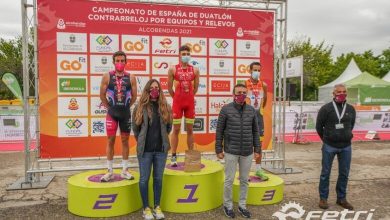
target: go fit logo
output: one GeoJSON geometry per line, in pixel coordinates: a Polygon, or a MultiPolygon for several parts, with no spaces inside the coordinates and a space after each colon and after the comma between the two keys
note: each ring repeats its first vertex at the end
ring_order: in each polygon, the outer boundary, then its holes
{"type": "Polygon", "coordinates": [[[202,49],[202,46],[201,45],[197,43],[193,44],[189,43],[186,43],[186,44],[190,49],[191,52],[196,53],[201,53],[202,49]]]}
{"type": "Polygon", "coordinates": [[[60,62],[60,66],[61,70],[66,71],[79,71],[81,70],[83,66],[83,65],[81,64],[86,62],[86,59],[83,57],[78,57],[78,59],[65,60],[61,60],[60,62]]]}
{"type": "Polygon", "coordinates": [[[250,66],[248,65],[243,64],[239,64],[238,67],[238,72],[241,74],[245,74],[250,73],[250,66]]]}
{"type": "Polygon", "coordinates": [[[136,52],[140,52],[144,50],[145,46],[146,43],[147,45],[147,39],[142,38],[141,41],[134,41],[136,42],[131,41],[127,41],[124,43],[124,47],[125,51],[136,52]]]}

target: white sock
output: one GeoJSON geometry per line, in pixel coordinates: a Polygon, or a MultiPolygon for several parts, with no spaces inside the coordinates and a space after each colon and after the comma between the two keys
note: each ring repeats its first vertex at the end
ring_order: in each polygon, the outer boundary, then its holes
{"type": "Polygon", "coordinates": [[[256,171],[261,171],[262,170],[261,165],[262,164],[256,164],[256,171]]]}
{"type": "Polygon", "coordinates": [[[122,171],[127,171],[127,169],[129,165],[129,160],[128,159],[126,160],[122,159],[122,167],[123,167],[122,171]]]}
{"type": "Polygon", "coordinates": [[[111,173],[113,173],[113,160],[107,160],[108,171],[111,173]]]}

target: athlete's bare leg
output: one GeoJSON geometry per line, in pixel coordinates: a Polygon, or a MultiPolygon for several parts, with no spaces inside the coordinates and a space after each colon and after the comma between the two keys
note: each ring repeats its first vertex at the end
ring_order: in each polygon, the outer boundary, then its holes
{"type": "Polygon", "coordinates": [[[193,150],[194,146],[193,130],[193,124],[191,123],[186,123],[187,139],[187,145],[189,150],[193,150]]]}

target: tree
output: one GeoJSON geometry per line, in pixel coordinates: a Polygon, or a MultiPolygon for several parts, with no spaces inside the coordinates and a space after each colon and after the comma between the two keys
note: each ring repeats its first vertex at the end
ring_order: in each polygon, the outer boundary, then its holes
{"type": "Polygon", "coordinates": [[[380,74],[379,72],[380,77],[384,77],[390,70],[390,47],[382,51],[382,55],[381,55],[378,57],[380,65],[380,74]]]}
{"type": "MultiPolygon", "coordinates": [[[[4,73],[9,72],[14,73],[21,86],[22,84],[23,75],[22,58],[22,46],[21,37],[12,40],[8,40],[0,39],[0,78],[4,73]]],[[[7,87],[1,82],[2,85],[0,89],[0,99],[13,99],[14,97],[7,87]]]]}
{"type": "MultiPolygon", "coordinates": [[[[324,41],[318,44],[312,45],[310,37],[302,40],[293,40],[288,43],[288,57],[293,57],[303,55],[304,63],[303,69],[304,75],[304,90],[303,92],[304,96],[304,100],[309,100],[313,101],[318,99],[316,96],[318,87],[329,82],[333,80],[336,75],[333,71],[333,63],[331,55],[332,50],[333,46],[326,45],[324,41]]],[[[290,82],[298,84],[300,79],[293,78],[289,79],[289,83],[290,82]]]]}
{"type": "Polygon", "coordinates": [[[336,58],[336,61],[334,67],[335,72],[339,75],[343,72],[353,57],[362,72],[367,72],[375,76],[380,77],[381,77],[381,66],[379,58],[373,55],[373,51],[369,50],[361,54],[356,54],[352,52],[351,52],[347,54],[343,54],[336,58]]]}

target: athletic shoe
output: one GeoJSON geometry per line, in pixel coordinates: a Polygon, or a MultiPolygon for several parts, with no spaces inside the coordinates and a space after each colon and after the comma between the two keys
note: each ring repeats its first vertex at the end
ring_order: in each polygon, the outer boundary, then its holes
{"type": "Polygon", "coordinates": [[[122,171],[121,176],[123,179],[132,180],[134,179],[134,177],[130,172],[126,171],[122,171]]]}
{"type": "Polygon", "coordinates": [[[100,180],[102,182],[109,182],[112,178],[113,180],[113,173],[112,172],[108,172],[102,176],[100,180]]]}
{"type": "Polygon", "coordinates": [[[245,218],[251,218],[251,214],[247,209],[241,208],[239,205],[238,209],[239,213],[245,218]]]}
{"type": "Polygon", "coordinates": [[[228,209],[227,207],[223,206],[223,210],[225,215],[227,216],[225,217],[231,218],[235,218],[235,214],[233,209],[228,209]]]}
{"type": "Polygon", "coordinates": [[[171,159],[171,167],[177,167],[178,166],[177,163],[177,157],[176,156],[172,156],[171,159]]]}
{"type": "Polygon", "coordinates": [[[265,172],[261,170],[257,170],[259,171],[256,171],[255,175],[261,179],[262,181],[266,181],[270,178],[265,174],[265,172]]]}
{"type": "Polygon", "coordinates": [[[153,214],[155,218],[155,219],[160,220],[165,218],[165,217],[160,207],[158,206],[154,209],[153,214]]]}
{"type": "Polygon", "coordinates": [[[143,210],[143,214],[144,220],[154,220],[154,215],[153,217],[152,210],[148,207],[143,210]]]}

